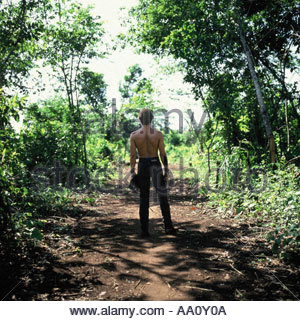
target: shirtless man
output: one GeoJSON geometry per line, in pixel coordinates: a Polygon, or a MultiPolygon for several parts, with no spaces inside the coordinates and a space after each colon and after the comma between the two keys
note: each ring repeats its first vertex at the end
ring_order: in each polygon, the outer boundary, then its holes
{"type": "Polygon", "coordinates": [[[152,178],[152,182],[158,194],[166,234],[176,235],[176,231],[173,227],[171,219],[169,201],[168,203],[166,184],[168,169],[168,162],[164,146],[164,142],[162,133],[150,127],[153,116],[152,111],[144,107],[140,112],[139,117],[142,127],[136,131],[131,133],[130,138],[130,162],[132,179],[136,175],[135,171],[136,159],[136,148],[138,151],[139,158],[137,179],[140,190],[140,202],[139,213],[142,233],[141,234],[142,237],[149,237],[148,225],[149,221],[149,204],[150,178],[152,178]],[[163,175],[162,167],[158,155],[158,151],[159,149],[161,161],[164,165],[164,169],[165,175],[163,175]]]}

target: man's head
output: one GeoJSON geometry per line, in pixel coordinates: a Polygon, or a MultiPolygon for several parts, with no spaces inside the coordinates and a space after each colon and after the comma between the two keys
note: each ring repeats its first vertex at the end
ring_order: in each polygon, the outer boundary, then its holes
{"type": "Polygon", "coordinates": [[[143,108],[143,110],[142,108],[139,114],[139,119],[142,125],[149,125],[153,119],[153,115],[152,111],[147,108],[143,108]]]}

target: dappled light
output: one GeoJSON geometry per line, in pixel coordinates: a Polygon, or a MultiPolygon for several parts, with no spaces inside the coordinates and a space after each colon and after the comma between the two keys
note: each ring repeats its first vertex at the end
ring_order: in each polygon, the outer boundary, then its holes
{"type": "Polygon", "coordinates": [[[197,1],[147,0],[105,2],[76,0],[0,0],[0,299],[7,301],[94,300],[189,301],[300,300],[300,85],[299,79],[300,18],[299,1],[201,0],[197,1]]]}

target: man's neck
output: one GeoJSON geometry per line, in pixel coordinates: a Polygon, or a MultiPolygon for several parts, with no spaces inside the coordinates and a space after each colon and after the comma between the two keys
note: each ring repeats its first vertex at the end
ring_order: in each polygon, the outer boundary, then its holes
{"type": "Polygon", "coordinates": [[[142,131],[146,132],[147,133],[154,134],[154,129],[149,125],[151,124],[147,125],[142,125],[142,131]]]}

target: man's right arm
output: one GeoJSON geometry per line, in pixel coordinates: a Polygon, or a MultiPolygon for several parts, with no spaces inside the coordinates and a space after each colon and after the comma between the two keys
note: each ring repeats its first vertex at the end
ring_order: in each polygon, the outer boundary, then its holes
{"type": "Polygon", "coordinates": [[[158,144],[160,156],[162,163],[164,164],[165,174],[168,172],[168,163],[167,156],[165,151],[164,140],[163,134],[160,131],[159,136],[159,144],[158,144]]]}

